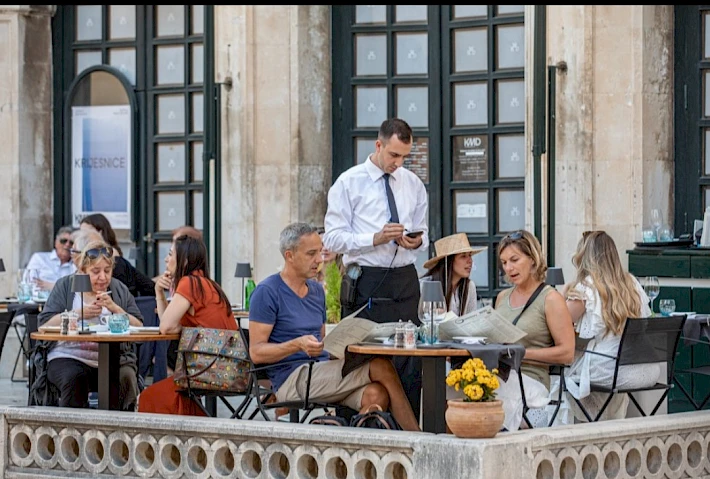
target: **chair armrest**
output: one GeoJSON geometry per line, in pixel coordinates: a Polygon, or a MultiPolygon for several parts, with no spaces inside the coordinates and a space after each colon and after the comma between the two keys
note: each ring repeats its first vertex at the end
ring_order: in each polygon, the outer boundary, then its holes
{"type": "Polygon", "coordinates": [[[280,362],[266,365],[260,365],[250,369],[250,372],[254,372],[267,370],[275,367],[284,365],[293,364],[312,364],[320,360],[313,358],[309,359],[301,359],[285,361],[280,362]]]}
{"type": "Polygon", "coordinates": [[[571,364],[550,362],[539,360],[530,360],[524,359],[522,364],[526,364],[536,366],[554,366],[562,368],[567,368],[571,366],[571,364]]]}
{"type": "Polygon", "coordinates": [[[614,356],[598,352],[590,350],[585,349],[580,352],[593,354],[597,355],[612,359],[618,359],[618,356],[614,356]]]}

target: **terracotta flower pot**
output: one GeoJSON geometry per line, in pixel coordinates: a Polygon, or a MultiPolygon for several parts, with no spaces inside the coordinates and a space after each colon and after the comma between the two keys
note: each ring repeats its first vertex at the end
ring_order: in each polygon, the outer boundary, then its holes
{"type": "Polygon", "coordinates": [[[452,399],[447,401],[448,407],[445,414],[446,422],[448,426],[455,436],[462,438],[492,438],[500,431],[505,417],[502,405],[502,401],[498,400],[482,402],[464,402],[463,399],[452,399]]]}

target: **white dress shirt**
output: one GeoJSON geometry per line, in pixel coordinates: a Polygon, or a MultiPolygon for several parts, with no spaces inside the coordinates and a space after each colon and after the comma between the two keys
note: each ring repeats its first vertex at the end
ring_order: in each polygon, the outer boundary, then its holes
{"type": "Polygon", "coordinates": [[[62,277],[72,274],[77,270],[72,260],[62,264],[54,249],[50,252],[37,252],[32,255],[26,267],[28,269],[38,269],[40,279],[53,283],[62,277]]]}
{"type": "Polygon", "coordinates": [[[383,267],[400,267],[412,264],[417,260],[417,251],[427,251],[429,242],[428,233],[428,196],[425,186],[416,174],[402,167],[398,168],[390,177],[390,184],[397,208],[400,223],[409,231],[424,231],[421,244],[415,251],[400,247],[392,241],[373,247],[374,237],[390,219],[390,214],[385,187],[384,172],[370,160],[371,154],[365,162],[349,169],[339,176],[328,193],[328,207],[325,219],[325,231],[323,239],[325,247],[334,253],[344,253],[343,261],[345,265],[355,262],[362,266],[383,267]]]}

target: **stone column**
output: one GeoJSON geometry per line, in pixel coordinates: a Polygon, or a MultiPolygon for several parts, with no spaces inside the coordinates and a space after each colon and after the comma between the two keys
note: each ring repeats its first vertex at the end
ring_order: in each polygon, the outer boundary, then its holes
{"type": "Polygon", "coordinates": [[[570,258],[583,231],[591,229],[605,229],[615,240],[623,264],[627,262],[626,250],[639,240],[643,223],[653,207],[662,208],[665,221],[673,221],[673,108],[672,93],[673,9],[668,6],[580,6],[548,6],[548,64],[565,63],[567,68],[557,76],[556,214],[557,220],[556,264],[565,267],[565,277],[570,278],[573,271],[570,258]]]}
{"type": "Polygon", "coordinates": [[[291,221],[306,221],[322,225],[331,173],[331,132],[330,15],[328,6],[296,6],[280,7],[239,5],[215,7],[216,81],[222,84],[222,254],[223,286],[233,302],[241,301],[240,281],[230,277],[237,261],[253,263],[256,282],[279,270],[282,262],[278,246],[279,232],[291,221]]]}
{"type": "Polygon", "coordinates": [[[52,76],[51,21],[54,5],[11,5],[0,7],[0,108],[0,142],[3,152],[0,156],[0,202],[3,220],[0,224],[0,256],[4,261],[7,273],[0,273],[0,296],[8,296],[15,293],[15,271],[25,265],[33,252],[50,250],[53,237],[52,149],[51,145],[52,111],[52,76]]]}

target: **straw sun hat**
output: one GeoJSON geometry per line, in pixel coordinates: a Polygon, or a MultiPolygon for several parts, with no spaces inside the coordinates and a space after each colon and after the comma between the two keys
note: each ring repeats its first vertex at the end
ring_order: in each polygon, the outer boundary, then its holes
{"type": "Polygon", "coordinates": [[[487,246],[477,247],[471,247],[466,233],[459,233],[439,239],[435,243],[436,256],[425,262],[423,266],[425,269],[429,269],[435,265],[441,259],[451,255],[470,252],[476,254],[487,249],[487,246]]]}

